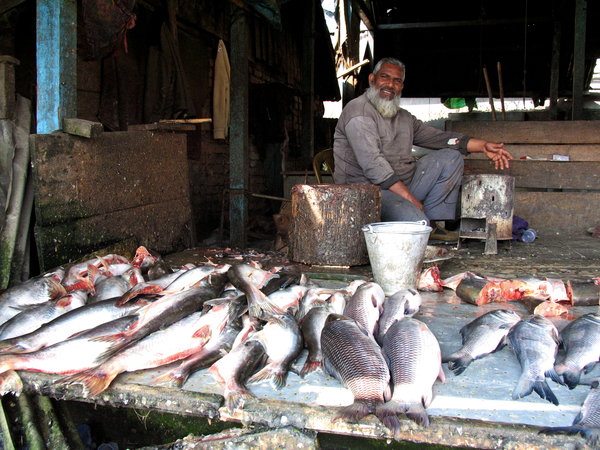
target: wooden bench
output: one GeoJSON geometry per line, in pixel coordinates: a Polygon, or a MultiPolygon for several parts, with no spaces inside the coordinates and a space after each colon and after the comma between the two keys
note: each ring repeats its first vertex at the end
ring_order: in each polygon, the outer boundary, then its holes
{"type": "Polygon", "coordinates": [[[587,229],[600,223],[600,127],[600,121],[476,121],[472,122],[446,121],[446,129],[495,142],[502,142],[515,159],[508,170],[501,171],[494,169],[494,163],[482,154],[469,154],[465,160],[465,174],[489,173],[494,174],[504,173],[515,175],[515,202],[514,215],[527,220],[530,227],[543,234],[548,233],[581,235],[587,233],[587,229]],[[553,160],[554,155],[567,156],[569,161],[553,160]]]}

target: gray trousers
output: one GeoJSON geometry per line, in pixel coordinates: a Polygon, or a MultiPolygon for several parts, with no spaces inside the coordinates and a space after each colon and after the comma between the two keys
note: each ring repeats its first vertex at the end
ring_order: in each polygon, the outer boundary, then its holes
{"type": "Polygon", "coordinates": [[[438,221],[451,220],[455,219],[457,205],[464,166],[464,157],[459,151],[451,149],[441,149],[430,153],[416,161],[415,172],[411,181],[407,186],[413,196],[424,205],[424,213],[412,203],[399,195],[387,190],[382,189],[382,213],[381,218],[383,222],[394,221],[419,221],[424,220],[428,223],[438,221]]]}

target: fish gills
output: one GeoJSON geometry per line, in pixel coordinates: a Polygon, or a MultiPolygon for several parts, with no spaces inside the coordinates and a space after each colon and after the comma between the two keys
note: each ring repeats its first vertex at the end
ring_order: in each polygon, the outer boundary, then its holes
{"type": "Polygon", "coordinates": [[[389,370],[380,348],[374,339],[354,320],[341,315],[330,314],[321,334],[321,343],[324,360],[324,366],[329,374],[333,375],[347,388],[351,391],[354,397],[354,404],[342,408],[333,416],[332,423],[340,420],[356,422],[371,413],[377,414],[377,407],[391,397],[391,393],[389,384],[390,376],[389,370]]]}
{"type": "Polygon", "coordinates": [[[391,400],[378,408],[380,416],[389,416],[404,413],[412,420],[425,427],[429,427],[429,417],[424,409],[430,405],[433,398],[433,385],[438,377],[445,382],[445,378],[441,363],[441,353],[439,344],[436,338],[425,324],[415,319],[409,318],[403,318],[402,320],[395,322],[386,334],[383,341],[383,352],[390,368],[393,385],[393,396],[391,400]]]}
{"type": "Polygon", "coordinates": [[[512,310],[493,310],[479,317],[461,328],[460,333],[462,337],[462,347],[456,352],[442,359],[442,363],[448,363],[448,368],[453,371],[456,376],[462,374],[472,361],[482,358],[503,348],[507,342],[507,335],[511,327],[520,320],[520,316],[512,310]]]}
{"type": "Polygon", "coordinates": [[[564,384],[554,369],[554,364],[559,342],[559,333],[555,326],[545,317],[538,315],[530,315],[515,324],[508,333],[508,340],[516,355],[522,369],[522,373],[512,396],[513,400],[525,397],[534,391],[541,397],[556,405],[560,403],[546,381],[548,375],[555,383],[564,384]]]}

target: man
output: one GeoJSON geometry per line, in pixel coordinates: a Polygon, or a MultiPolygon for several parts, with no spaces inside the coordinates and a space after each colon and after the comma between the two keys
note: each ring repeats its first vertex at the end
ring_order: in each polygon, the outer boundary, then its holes
{"type": "Polygon", "coordinates": [[[334,138],[335,181],[339,184],[367,184],[379,185],[382,190],[382,221],[417,221],[424,220],[434,228],[429,238],[453,243],[458,240],[458,232],[451,232],[436,225],[436,222],[454,220],[464,165],[463,153],[472,152],[482,152],[495,162],[495,168],[508,168],[511,155],[502,145],[456,133],[442,131],[426,125],[400,106],[400,100],[405,78],[405,65],[395,58],[385,58],[378,62],[369,78],[370,86],[364,94],[349,102],[343,110],[336,127],[334,138]],[[437,150],[417,160],[412,155],[412,145],[437,150]]]}

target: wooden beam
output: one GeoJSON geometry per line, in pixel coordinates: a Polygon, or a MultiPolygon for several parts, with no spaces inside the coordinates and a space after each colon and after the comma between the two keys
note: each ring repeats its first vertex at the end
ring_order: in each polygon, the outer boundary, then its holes
{"type": "Polygon", "coordinates": [[[3,0],[0,4],[0,15],[1,15],[7,12],[25,2],[25,0],[3,0]]]}
{"type": "Polygon", "coordinates": [[[314,154],[314,76],[315,42],[315,0],[309,0],[304,10],[303,23],[302,82],[302,156],[306,159],[312,161],[314,154]]]}
{"type": "Polygon", "coordinates": [[[583,96],[585,77],[585,52],[587,8],[587,0],[576,0],[575,5],[574,43],[573,64],[573,93],[572,120],[581,120],[583,113],[583,96]]]}
{"type": "Polygon", "coordinates": [[[554,22],[552,50],[551,65],[550,94],[549,96],[550,100],[550,104],[549,108],[550,114],[550,120],[556,120],[558,117],[558,97],[560,52],[561,32],[561,24],[559,20],[554,22]]]}
{"type": "Polygon", "coordinates": [[[38,0],[36,14],[37,18],[36,27],[37,105],[37,134],[48,134],[62,128],[62,119],[66,117],[77,117],[77,0],[38,0]]]}
{"type": "MultiPolygon", "coordinates": [[[[479,27],[484,26],[511,25],[519,25],[524,23],[525,19],[503,19],[499,20],[482,20],[460,21],[436,22],[420,22],[408,23],[386,24],[377,25],[377,30],[417,29],[415,28],[434,28],[457,27],[475,26],[479,27]]],[[[540,17],[528,20],[529,23],[538,23],[547,22],[551,19],[547,17],[540,17]]]]}
{"type": "Polygon", "coordinates": [[[231,71],[231,112],[230,155],[230,188],[229,192],[230,200],[230,246],[243,249],[246,245],[246,231],[245,227],[248,221],[248,200],[245,194],[249,187],[249,153],[248,149],[249,129],[248,117],[249,95],[249,60],[248,62],[250,36],[247,12],[239,8],[234,8],[231,23],[231,67],[235,69],[231,71]]]}

